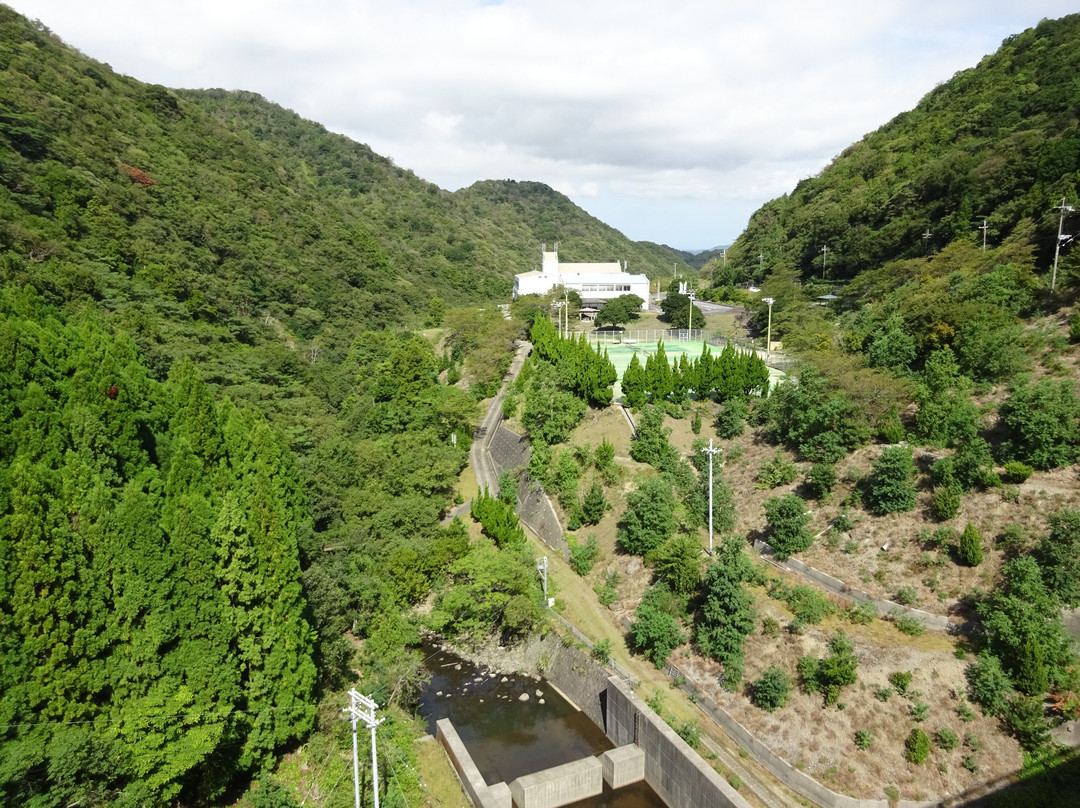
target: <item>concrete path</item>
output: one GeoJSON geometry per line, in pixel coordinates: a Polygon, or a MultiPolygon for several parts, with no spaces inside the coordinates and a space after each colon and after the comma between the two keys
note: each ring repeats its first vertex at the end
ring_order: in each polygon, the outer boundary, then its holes
{"type": "MultiPolygon", "coordinates": [[[[498,476],[490,456],[489,448],[492,437],[502,420],[502,405],[508,385],[516,379],[527,357],[532,349],[531,343],[518,339],[515,355],[505,376],[500,390],[490,403],[487,412],[474,433],[474,439],[470,449],[469,461],[480,489],[497,490],[498,476]]],[[[453,508],[442,520],[442,524],[447,524],[455,518],[468,513],[471,507],[471,499],[453,508]]]]}

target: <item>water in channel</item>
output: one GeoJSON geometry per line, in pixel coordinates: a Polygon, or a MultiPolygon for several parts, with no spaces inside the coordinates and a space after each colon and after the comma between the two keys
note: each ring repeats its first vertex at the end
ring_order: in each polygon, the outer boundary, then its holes
{"type": "MultiPolygon", "coordinates": [[[[601,729],[565,699],[545,680],[525,676],[494,674],[447,652],[426,646],[426,667],[432,676],[420,698],[419,713],[427,722],[428,731],[434,736],[438,719],[449,718],[487,783],[510,782],[521,776],[601,753],[614,747],[601,729]]],[[[572,808],[665,808],[664,804],[644,782],[612,792],[606,788],[603,795],[575,803],[572,808]]]]}

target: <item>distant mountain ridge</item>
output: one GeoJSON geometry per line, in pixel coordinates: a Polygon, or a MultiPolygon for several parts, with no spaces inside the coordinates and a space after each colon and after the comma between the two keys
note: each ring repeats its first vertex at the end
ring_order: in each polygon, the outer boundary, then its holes
{"type": "Polygon", "coordinates": [[[997,51],[933,89],[914,107],[845,149],[819,175],[802,180],[791,193],[768,202],[756,211],[727,254],[749,276],[761,259],[765,270],[786,265],[804,277],[821,276],[824,263],[831,278],[845,279],[888,262],[933,253],[956,239],[982,240],[984,232],[990,246],[996,246],[1019,230],[1031,229],[1039,266],[1046,267],[1052,258],[1059,217],[1053,208],[1065,197],[1075,201],[1080,180],[1080,15],[1075,14],[1056,20],[1043,20],[1038,26],[1006,39],[997,51]]]}

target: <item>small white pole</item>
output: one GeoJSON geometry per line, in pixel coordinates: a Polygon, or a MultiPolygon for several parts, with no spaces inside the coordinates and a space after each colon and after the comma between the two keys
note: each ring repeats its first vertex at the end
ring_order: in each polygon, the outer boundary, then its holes
{"type": "Polygon", "coordinates": [[[702,448],[701,451],[709,455],[709,554],[713,556],[713,459],[714,455],[723,451],[720,447],[714,448],[712,437],[707,448],[702,448]]]}

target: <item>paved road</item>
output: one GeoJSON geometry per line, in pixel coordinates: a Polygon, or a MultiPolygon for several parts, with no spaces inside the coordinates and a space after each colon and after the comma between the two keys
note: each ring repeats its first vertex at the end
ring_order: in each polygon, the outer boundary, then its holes
{"type": "MultiPolygon", "coordinates": [[[[742,306],[732,306],[700,300],[694,300],[694,306],[705,315],[711,315],[739,313],[745,310],[742,306]]],[[[650,311],[661,313],[660,303],[666,298],[666,293],[651,295],[650,304],[650,311]]]]}

